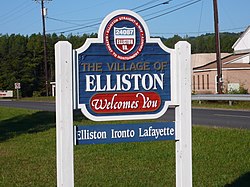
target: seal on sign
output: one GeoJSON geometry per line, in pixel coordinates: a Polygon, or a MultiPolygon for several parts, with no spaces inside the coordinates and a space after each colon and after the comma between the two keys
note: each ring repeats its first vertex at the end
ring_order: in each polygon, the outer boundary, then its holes
{"type": "Polygon", "coordinates": [[[109,21],[109,22],[106,26],[104,32],[104,42],[106,46],[107,49],[111,55],[120,60],[126,61],[131,60],[138,56],[142,51],[145,43],[145,32],[143,27],[139,20],[131,15],[118,15],[109,21]]]}
{"type": "Polygon", "coordinates": [[[115,46],[118,50],[124,54],[126,54],[130,52],[135,46],[136,38],[135,31],[136,33],[135,27],[131,28],[124,27],[120,28],[114,27],[114,40],[115,46]]]}

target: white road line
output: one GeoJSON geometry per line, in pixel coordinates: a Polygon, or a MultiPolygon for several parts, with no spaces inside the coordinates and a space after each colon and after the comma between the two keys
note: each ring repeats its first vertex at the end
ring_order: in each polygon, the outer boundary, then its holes
{"type": "Polygon", "coordinates": [[[224,117],[222,116],[227,117],[232,117],[245,118],[250,118],[250,116],[245,116],[237,115],[233,115],[219,114],[213,114],[217,116],[221,116],[224,117]]]}

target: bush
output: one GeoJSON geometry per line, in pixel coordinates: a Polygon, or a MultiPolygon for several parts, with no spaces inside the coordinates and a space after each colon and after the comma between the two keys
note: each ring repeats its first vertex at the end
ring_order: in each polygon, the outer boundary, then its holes
{"type": "Polygon", "coordinates": [[[228,94],[248,94],[248,89],[245,89],[242,85],[241,87],[240,85],[239,90],[230,90],[229,89],[228,94]]]}
{"type": "Polygon", "coordinates": [[[41,95],[41,91],[33,91],[33,97],[40,97],[41,95]]]}

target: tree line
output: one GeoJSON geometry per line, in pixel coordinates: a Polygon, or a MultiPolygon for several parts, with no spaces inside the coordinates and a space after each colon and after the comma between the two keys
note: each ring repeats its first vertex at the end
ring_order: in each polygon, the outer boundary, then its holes
{"type": "MultiPolygon", "coordinates": [[[[0,90],[14,90],[14,83],[19,82],[21,83],[21,92],[23,97],[38,96],[42,96],[46,95],[45,81],[44,60],[43,35],[39,34],[33,34],[29,36],[19,35],[21,34],[1,35],[0,33],[0,90]]],[[[80,36],[70,35],[66,36],[62,35],[50,34],[46,35],[47,41],[47,52],[48,74],[49,82],[55,80],[55,70],[54,45],[59,41],[66,40],[70,42],[74,49],[78,48],[83,45],[87,38],[96,38],[98,34],[95,33],[91,34],[84,34],[80,36]]],[[[178,41],[185,40],[192,44],[192,53],[210,53],[215,52],[214,34],[206,34],[196,37],[181,37],[176,35],[171,38],[161,38],[163,42],[167,47],[174,48],[174,46],[178,41]]],[[[221,52],[232,52],[232,45],[237,40],[241,33],[221,33],[221,52]]]]}
{"type": "MultiPolygon", "coordinates": [[[[0,90],[14,90],[14,83],[19,82],[21,83],[21,92],[23,97],[38,96],[42,96],[46,95],[45,80],[44,50],[43,45],[43,35],[39,34],[33,34],[29,36],[25,36],[17,34],[10,35],[0,35],[0,90]]],[[[68,36],[52,34],[46,36],[47,40],[47,54],[48,74],[49,82],[55,80],[55,66],[54,49],[54,45],[59,41],[66,40],[72,43],[74,48],[78,48],[85,42],[86,38],[93,37],[97,37],[97,34],[91,34],[89,35],[85,34],[81,36],[76,36],[70,35],[68,36]]]]}
{"type": "MultiPolygon", "coordinates": [[[[172,38],[164,39],[166,38],[162,38],[163,43],[167,46],[171,48],[174,48],[174,45],[179,41],[183,40],[188,41],[191,45],[192,54],[199,53],[215,53],[216,49],[215,48],[215,35],[213,34],[208,33],[208,34],[201,35],[196,37],[187,37],[189,36],[181,37],[175,34],[172,38]]],[[[231,33],[225,32],[227,33],[220,33],[220,40],[221,52],[227,53],[231,53],[233,52],[232,45],[234,44],[241,34],[242,33],[231,33]]]]}

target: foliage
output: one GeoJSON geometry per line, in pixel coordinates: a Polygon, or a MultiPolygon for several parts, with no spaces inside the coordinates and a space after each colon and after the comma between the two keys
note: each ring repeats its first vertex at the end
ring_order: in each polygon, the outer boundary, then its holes
{"type": "MultiPolygon", "coordinates": [[[[176,43],[179,41],[185,40],[189,42],[191,44],[192,48],[192,53],[214,53],[215,51],[215,36],[216,35],[208,33],[210,34],[207,34],[195,37],[190,37],[186,36],[183,38],[177,35],[173,36],[175,37],[169,38],[168,39],[162,38],[162,39],[165,45],[171,48],[174,48],[175,43],[176,43]]],[[[221,52],[226,52],[228,53],[233,52],[232,46],[240,36],[240,33],[222,33],[220,34],[221,52]]]]}
{"type": "Polygon", "coordinates": [[[228,94],[248,94],[248,89],[245,89],[244,86],[241,85],[237,91],[237,89],[233,89],[228,91],[228,94]]]}
{"type": "MultiPolygon", "coordinates": [[[[43,36],[40,34],[33,34],[29,36],[25,36],[17,34],[5,35],[0,35],[0,90],[14,90],[14,82],[20,82],[21,84],[22,97],[32,96],[34,92],[38,96],[44,96],[45,94],[44,52],[43,43],[43,36]]],[[[48,74],[49,81],[55,81],[54,44],[61,40],[67,40],[72,43],[74,49],[78,48],[83,45],[87,38],[97,37],[96,33],[91,34],[84,34],[80,36],[68,35],[68,36],[52,34],[47,34],[47,52],[48,74]]],[[[192,44],[192,53],[207,52],[214,52],[214,34],[208,34],[195,37],[187,37],[183,38],[177,35],[171,38],[161,38],[166,46],[173,48],[176,43],[181,40],[186,40],[192,44]]],[[[232,52],[231,46],[236,41],[239,36],[239,33],[221,33],[221,52],[232,52]]]]}
{"type": "Polygon", "coordinates": [[[248,101],[234,101],[230,103],[229,101],[192,101],[192,107],[196,107],[209,108],[216,108],[221,109],[219,108],[226,109],[233,109],[246,110],[250,110],[250,102],[248,101]]]}
{"type": "MultiPolygon", "coordinates": [[[[44,96],[45,94],[44,57],[43,38],[42,34],[33,34],[29,36],[24,36],[17,34],[10,35],[0,35],[0,90],[14,90],[14,83],[19,82],[21,83],[22,97],[32,96],[34,92],[38,96],[44,96]]],[[[81,46],[85,42],[86,38],[92,37],[96,37],[96,34],[91,34],[89,35],[85,34],[81,36],[74,36],[70,35],[66,38],[64,35],[49,34],[47,37],[47,56],[48,70],[49,82],[55,80],[54,45],[61,40],[69,40],[72,44],[73,48],[77,48],[81,46]]]]}

